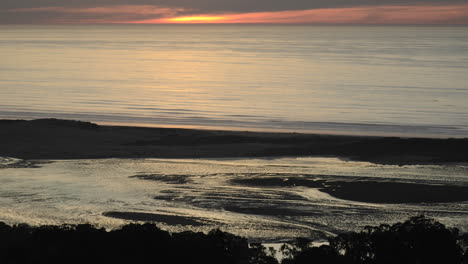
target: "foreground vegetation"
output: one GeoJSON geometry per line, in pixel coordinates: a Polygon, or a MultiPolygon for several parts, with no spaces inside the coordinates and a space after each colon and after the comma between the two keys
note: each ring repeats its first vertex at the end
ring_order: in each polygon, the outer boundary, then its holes
{"type": "MultiPolygon", "coordinates": [[[[158,228],[152,224],[130,224],[116,230],[108,231],[88,225],[73,225],[33,227],[23,224],[12,226],[0,223],[0,263],[114,263],[161,263],[272,264],[279,264],[278,260],[274,258],[276,252],[272,249],[267,249],[260,244],[249,244],[246,239],[215,229],[208,234],[189,232],[171,234],[158,228]]],[[[381,225],[377,227],[366,227],[362,232],[341,234],[329,240],[329,245],[313,247],[308,239],[300,238],[291,243],[284,244],[280,250],[284,257],[281,264],[323,263],[330,264],[430,264],[434,263],[455,264],[468,264],[468,234],[460,234],[458,230],[446,228],[443,224],[421,216],[411,218],[407,222],[391,225],[381,225]]]]}

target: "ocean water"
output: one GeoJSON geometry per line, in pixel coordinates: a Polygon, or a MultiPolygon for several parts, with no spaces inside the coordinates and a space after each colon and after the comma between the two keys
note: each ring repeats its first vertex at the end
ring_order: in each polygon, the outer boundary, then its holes
{"type": "MultiPolygon", "coordinates": [[[[334,158],[302,157],[303,158],[284,157],[268,159],[123,159],[43,161],[30,167],[22,160],[0,158],[0,220],[11,224],[24,223],[35,225],[88,223],[109,228],[114,228],[133,221],[119,219],[106,216],[106,212],[125,212],[168,215],[195,219],[203,224],[198,226],[184,226],[158,223],[161,228],[174,232],[188,230],[205,232],[217,228],[261,242],[281,242],[304,236],[317,240],[345,231],[360,231],[366,225],[376,226],[382,223],[392,224],[420,214],[432,217],[448,226],[460,228],[464,232],[468,232],[468,202],[378,204],[339,199],[317,189],[299,185],[265,186],[239,184],[239,180],[277,179],[284,181],[299,179],[312,181],[322,179],[332,182],[338,180],[342,182],[394,182],[443,186],[468,186],[468,165],[424,165],[402,166],[379,165],[365,162],[344,161],[334,158]]],[[[402,190],[394,189],[395,197],[403,195],[402,190]]]]}
{"type": "Polygon", "coordinates": [[[217,25],[141,25],[69,26],[0,26],[0,118],[27,119],[50,117],[85,120],[105,124],[235,129],[240,130],[285,131],[322,133],[438,137],[468,137],[468,31],[466,27],[395,27],[367,26],[353,27],[217,25]]]}

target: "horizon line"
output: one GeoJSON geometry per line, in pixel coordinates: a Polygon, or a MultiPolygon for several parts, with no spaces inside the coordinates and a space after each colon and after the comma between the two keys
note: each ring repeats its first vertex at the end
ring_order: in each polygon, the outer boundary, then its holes
{"type": "Polygon", "coordinates": [[[397,23],[393,24],[387,23],[248,23],[250,22],[242,23],[137,23],[115,22],[109,23],[6,23],[0,24],[0,26],[100,26],[98,25],[105,26],[227,26],[238,26],[242,25],[249,26],[260,26],[264,25],[275,26],[273,25],[282,26],[355,26],[366,26],[389,27],[409,26],[420,27],[467,27],[468,23],[452,24],[447,24],[437,23],[433,24],[429,23],[425,24],[426,23],[397,23]]]}

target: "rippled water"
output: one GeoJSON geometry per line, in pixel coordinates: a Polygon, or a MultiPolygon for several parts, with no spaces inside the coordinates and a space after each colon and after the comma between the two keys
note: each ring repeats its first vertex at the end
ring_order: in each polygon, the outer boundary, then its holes
{"type": "MultiPolygon", "coordinates": [[[[395,182],[440,185],[468,186],[468,167],[463,165],[428,166],[387,166],[363,162],[353,162],[332,158],[285,158],[268,159],[186,159],[182,160],[152,159],[118,159],[27,162],[13,159],[2,159],[0,173],[0,221],[35,224],[90,223],[112,228],[129,222],[124,220],[103,216],[107,212],[130,212],[187,217],[199,221],[200,226],[177,226],[159,223],[162,228],[172,231],[188,230],[207,231],[213,228],[218,228],[259,241],[268,242],[284,241],[298,236],[308,236],[317,239],[343,231],[360,230],[363,226],[397,222],[422,213],[441,221],[445,224],[468,231],[468,202],[444,203],[426,203],[378,204],[345,200],[336,198],[315,188],[300,186],[266,186],[238,184],[237,180],[274,178],[283,181],[293,180],[297,178],[309,180],[395,182]]],[[[395,189],[395,197],[401,194],[395,189]]]]}
{"type": "Polygon", "coordinates": [[[116,25],[107,26],[0,26],[0,118],[31,118],[50,117],[79,119],[103,123],[161,126],[300,131],[330,133],[443,137],[468,137],[468,30],[464,27],[329,27],[303,26],[209,26],[170,26],[116,25]]]}

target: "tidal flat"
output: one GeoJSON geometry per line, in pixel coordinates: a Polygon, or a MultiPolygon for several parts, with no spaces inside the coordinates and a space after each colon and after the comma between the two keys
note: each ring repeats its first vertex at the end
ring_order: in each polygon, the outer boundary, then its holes
{"type": "Polygon", "coordinates": [[[276,243],[292,240],[302,235],[315,240],[322,240],[344,232],[362,230],[365,226],[402,221],[412,216],[422,214],[444,222],[448,226],[468,230],[467,216],[468,212],[468,167],[463,165],[384,165],[325,157],[271,157],[264,158],[176,159],[135,159],[125,158],[103,159],[53,160],[37,162],[31,161],[34,165],[21,168],[13,163],[24,163],[24,160],[4,159],[9,165],[0,170],[0,219],[8,224],[25,223],[33,225],[90,224],[113,229],[132,222],[150,222],[169,232],[192,231],[208,232],[216,228],[247,238],[251,241],[276,243]]]}
{"type": "Polygon", "coordinates": [[[207,232],[216,228],[259,242],[275,242],[290,241],[300,235],[316,240],[322,240],[343,232],[360,230],[366,226],[402,221],[416,215],[424,214],[464,231],[468,230],[468,192],[467,139],[432,139],[339,136],[281,133],[195,130],[184,129],[102,126],[86,122],[51,119],[29,121],[5,120],[0,122],[0,200],[0,219],[8,224],[25,223],[36,225],[82,224],[87,223],[112,229],[133,222],[151,222],[168,231],[175,232],[190,230],[207,232]]]}

